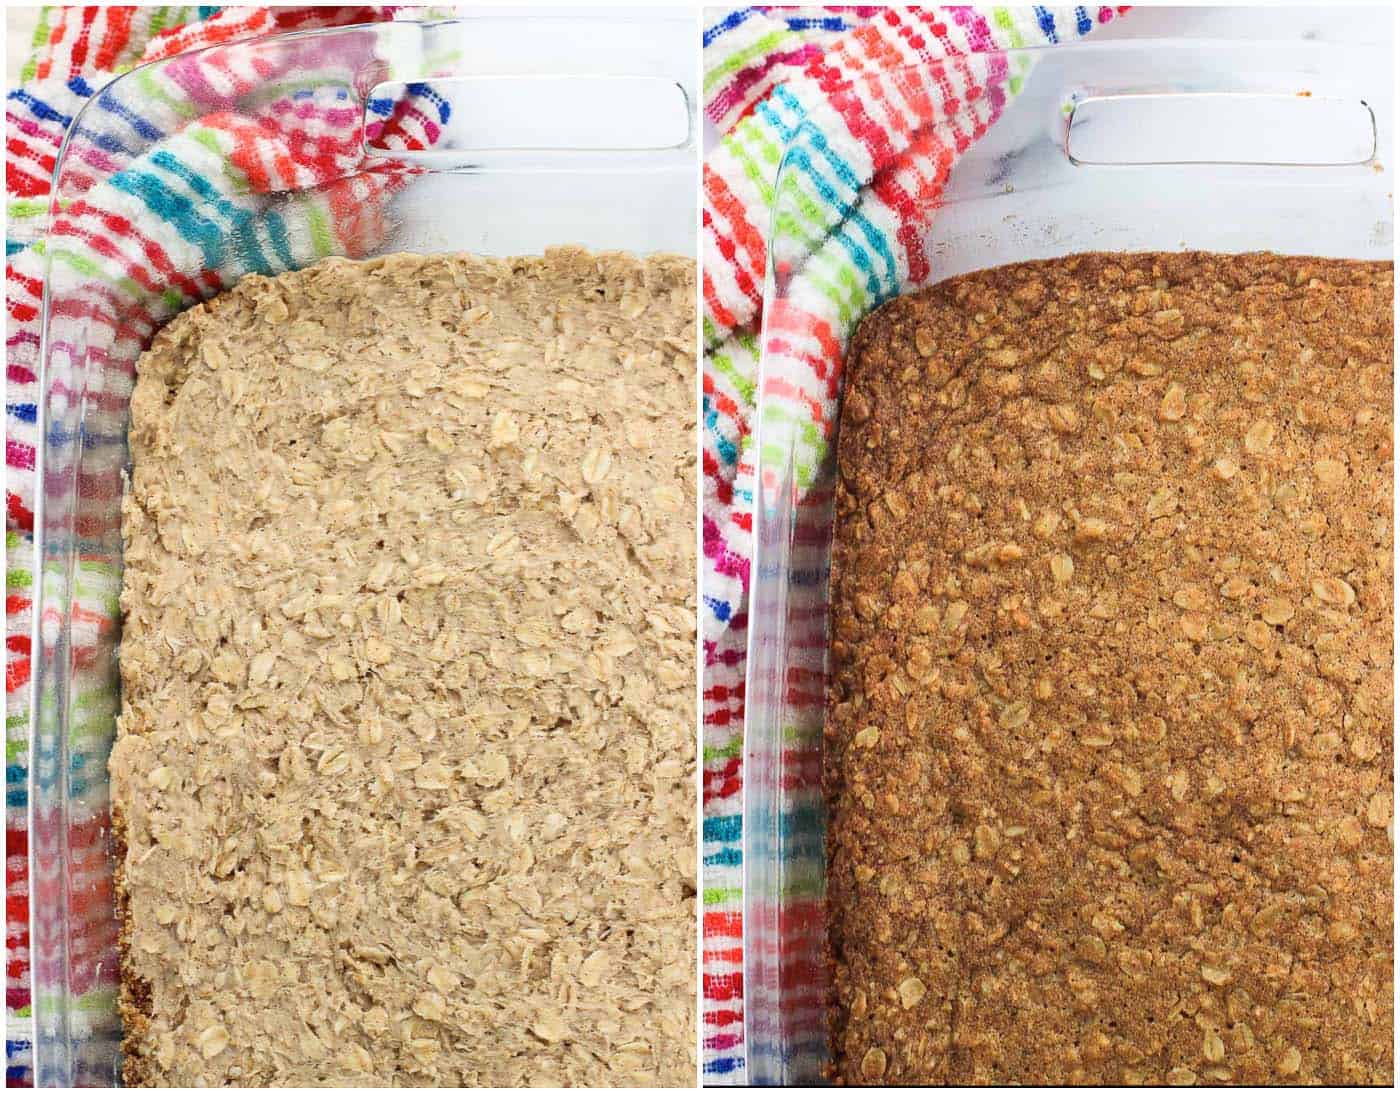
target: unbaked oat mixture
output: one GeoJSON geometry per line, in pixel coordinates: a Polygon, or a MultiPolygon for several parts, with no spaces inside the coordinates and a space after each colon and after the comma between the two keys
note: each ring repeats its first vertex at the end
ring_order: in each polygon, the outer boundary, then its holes
{"type": "Polygon", "coordinates": [[[846,1083],[1390,1084],[1393,1078],[1392,498],[1393,272],[1390,264],[1191,253],[1080,256],[974,273],[890,303],[865,321],[853,342],[842,415],[832,584],[832,671],[826,741],[833,1075],[846,1083]]]}
{"type": "Polygon", "coordinates": [[[694,1074],[694,266],[690,260],[557,250],[535,259],[397,255],[362,263],[336,259],[274,279],[255,277],[171,322],[141,361],[132,407],[133,474],[123,508],[126,539],[120,735],[111,762],[122,918],[126,1080],[159,1085],[691,1085],[694,1074]]]}

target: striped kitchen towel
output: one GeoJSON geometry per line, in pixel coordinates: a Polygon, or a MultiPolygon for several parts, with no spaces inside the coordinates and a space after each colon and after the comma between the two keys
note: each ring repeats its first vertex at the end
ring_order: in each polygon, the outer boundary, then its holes
{"type": "MultiPolygon", "coordinates": [[[[108,415],[100,392],[122,385],[136,353],[165,320],[252,272],[272,274],[334,254],[364,253],[380,239],[385,201],[409,181],[409,173],[361,166],[360,109],[338,86],[350,61],[342,51],[324,57],[324,82],[314,65],[287,72],[261,52],[232,45],[268,34],[421,16],[432,9],[373,7],[106,7],[45,8],[37,12],[31,53],[7,99],[6,712],[7,1086],[31,1085],[30,893],[40,914],[34,928],[54,931],[43,895],[56,879],[28,876],[31,688],[36,460],[41,438],[40,308],[46,272],[82,318],[83,351],[55,342],[48,388],[58,407],[77,392],[65,389],[62,361],[86,361],[112,375],[87,378],[89,392],[98,391],[82,429],[90,441],[108,415]],[[69,138],[62,207],[50,224],[51,176],[64,138],[69,138]],[[168,64],[110,88],[113,79],[144,61],[170,59],[168,64]],[[240,96],[255,88],[257,106],[238,108],[240,96]],[[232,47],[215,55],[189,52],[217,43],[232,47]]],[[[81,798],[86,771],[103,771],[115,707],[109,679],[84,675],[84,652],[112,625],[118,592],[112,567],[83,557],[74,580],[72,663],[85,716],[102,722],[91,735],[71,727],[70,794],[81,798]]],[[[75,1014],[109,1010],[114,971],[110,900],[92,902],[90,930],[79,924],[70,959],[84,994],[75,1014]]],[[[384,147],[424,148],[435,140],[447,107],[421,84],[397,101],[371,104],[384,147]]],[[[105,892],[105,816],[98,808],[91,817],[75,817],[67,838],[73,874],[92,878],[92,893],[105,892]]],[[[121,489],[116,474],[82,482],[84,491],[121,489]]],[[[82,528],[79,535],[100,535],[113,529],[82,528]]],[[[41,620],[47,634],[58,619],[41,620]]]]}
{"type": "Polygon", "coordinates": [[[845,344],[860,317],[887,299],[938,275],[922,245],[924,228],[952,167],[1018,93],[1031,60],[998,52],[1078,40],[1126,9],[1106,7],[976,7],[751,8],[707,11],[703,38],[705,110],[722,137],[704,166],[701,254],[704,311],[702,537],[704,1014],[704,1080],[710,1084],[745,1082],[741,805],[746,636],[755,485],[754,414],[762,395],[764,449],[793,453],[799,491],[827,453],[845,344]],[[769,315],[765,391],[757,391],[764,282],[769,261],[787,286],[782,311],[769,315]],[[779,162],[786,156],[790,165],[777,195],[779,162]]]}

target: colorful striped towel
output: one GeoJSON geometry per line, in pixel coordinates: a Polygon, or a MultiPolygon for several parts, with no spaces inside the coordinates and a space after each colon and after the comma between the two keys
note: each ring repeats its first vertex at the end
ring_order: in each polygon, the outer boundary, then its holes
{"type": "Polygon", "coordinates": [[[796,453],[797,488],[802,489],[827,452],[845,343],[859,319],[882,301],[938,275],[922,246],[924,227],[952,167],[1019,91],[1029,60],[997,52],[1077,40],[1121,13],[1120,7],[752,8],[708,13],[703,39],[705,111],[722,136],[704,167],[702,241],[705,352],[703,370],[703,544],[702,583],[704,816],[703,879],[704,1079],[712,1085],[747,1080],[743,1017],[741,788],[747,618],[756,462],[752,446],[764,280],[769,258],[787,287],[782,311],[769,315],[763,427],[765,450],[796,453]],[[786,154],[789,164],[778,200],[778,164],[786,154]],[[785,211],[770,237],[773,208],[785,211]]]}
{"type": "MultiPolygon", "coordinates": [[[[40,10],[31,55],[7,101],[7,187],[6,628],[7,1086],[31,1085],[30,893],[35,895],[36,931],[59,931],[45,894],[58,878],[28,876],[29,754],[36,458],[41,441],[40,306],[48,261],[57,293],[79,319],[84,348],[55,343],[47,381],[58,412],[69,406],[66,367],[87,367],[90,404],[82,425],[85,445],[100,443],[105,425],[119,437],[121,416],[103,395],[129,389],[130,364],[154,331],[175,313],[224,289],[248,272],[277,273],[334,254],[360,254],[377,245],[386,200],[410,178],[405,170],[367,168],[361,161],[360,109],[343,90],[347,44],[292,71],[261,50],[234,45],[274,33],[423,16],[433,10],[374,7],[84,7],[40,10]],[[51,174],[64,137],[70,137],[61,211],[50,225],[51,174]],[[111,80],[144,61],[172,61],[108,89],[111,80]],[[214,54],[188,52],[218,43],[230,48],[214,54]]],[[[80,545],[71,657],[86,725],[71,727],[68,780],[75,800],[86,792],[85,771],[104,772],[115,710],[113,681],[87,666],[91,649],[111,632],[117,593],[114,569],[80,545]]],[[[110,1013],[114,968],[105,831],[105,777],[98,777],[90,816],[74,817],[66,836],[74,887],[87,900],[70,902],[69,914],[92,922],[71,937],[77,1015],[110,1013]]],[[[401,100],[370,104],[381,147],[424,149],[434,141],[447,108],[425,85],[413,85],[401,100]]],[[[119,466],[91,475],[89,459],[80,488],[88,498],[120,490],[119,466]]],[[[88,526],[76,534],[109,541],[116,528],[88,526]]],[[[56,991],[39,969],[37,991],[56,991]]],[[[43,620],[45,636],[57,631],[57,618],[43,620]]],[[[107,1085],[100,1071],[77,1079],[107,1085]]],[[[55,821],[35,811],[36,827],[55,821]]],[[[75,438],[53,437],[57,450],[75,438]]]]}

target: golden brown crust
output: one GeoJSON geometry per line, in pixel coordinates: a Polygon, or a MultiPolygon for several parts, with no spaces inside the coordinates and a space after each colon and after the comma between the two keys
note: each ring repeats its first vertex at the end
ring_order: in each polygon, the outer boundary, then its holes
{"type": "Polygon", "coordinates": [[[832,572],[832,673],[825,744],[833,1077],[846,1083],[1388,1083],[1392,1081],[1392,266],[1388,263],[1185,253],[1077,256],[968,274],[890,303],[863,322],[851,346],[842,415],[832,572]]]}
{"type": "Polygon", "coordinates": [[[139,362],[131,406],[132,477],[123,504],[122,716],[110,763],[117,843],[126,1081],[134,1085],[691,1085],[694,1073],[694,262],[677,256],[640,257],[560,248],[534,258],[392,255],[361,263],[337,259],[273,279],[254,277],[170,323],[139,362]]]}

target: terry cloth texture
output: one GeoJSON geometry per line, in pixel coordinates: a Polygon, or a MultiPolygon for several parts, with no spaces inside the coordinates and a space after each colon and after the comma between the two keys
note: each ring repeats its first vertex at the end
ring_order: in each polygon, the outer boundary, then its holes
{"type": "MultiPolygon", "coordinates": [[[[343,93],[326,93],[305,66],[293,72],[252,53],[190,54],[193,50],[277,33],[424,16],[435,9],[357,7],[70,7],[39,10],[30,56],[7,97],[7,146],[6,665],[7,1086],[31,1084],[30,892],[43,916],[52,914],[58,877],[28,877],[29,741],[36,463],[41,437],[40,309],[47,259],[53,257],[54,273],[106,284],[104,299],[89,301],[87,360],[131,361],[159,325],[184,308],[224,290],[248,272],[275,274],[334,254],[363,255],[378,240],[385,201],[410,178],[405,172],[362,169],[358,108],[343,93]],[[63,208],[49,224],[51,177],[64,136],[70,136],[63,208]],[[105,90],[114,78],[146,61],[180,58],[127,84],[127,95],[105,90]],[[257,87],[257,110],[234,112],[236,98],[257,87]],[[117,313],[128,317],[120,326],[103,322],[117,313]]],[[[90,815],[69,817],[71,901],[75,1013],[111,1012],[116,972],[104,793],[90,815]]],[[[115,699],[105,679],[84,694],[83,646],[112,625],[117,589],[110,567],[79,562],[72,617],[76,707],[103,729],[72,728],[67,767],[71,798],[84,799],[89,772],[105,772],[115,699]]],[[[447,107],[420,83],[395,102],[371,103],[385,147],[423,148],[433,144],[447,107]]],[[[120,491],[117,476],[81,484],[84,490],[120,491]]],[[[53,778],[56,757],[37,757],[38,770],[53,778]]],[[[101,406],[84,430],[101,429],[101,406]]],[[[57,633],[57,617],[44,621],[44,634],[57,633]]],[[[346,59],[327,56],[328,72],[346,59]]],[[[53,388],[55,400],[75,394],[53,388]]]]}
{"type": "Polygon", "coordinates": [[[746,1081],[743,1012],[742,730],[755,459],[752,445],[764,283],[771,245],[776,273],[789,281],[783,312],[768,316],[769,366],[765,382],[764,447],[796,452],[798,488],[827,452],[845,342],[860,319],[880,303],[936,276],[921,235],[951,168],[1020,90],[1030,59],[997,52],[1079,40],[1126,9],[1100,6],[1004,7],[919,7],[752,8],[707,11],[703,38],[705,110],[722,138],[704,166],[702,241],[705,355],[703,369],[703,546],[702,581],[704,817],[703,882],[704,1078],[711,1085],[746,1081]],[[770,231],[780,160],[789,156],[781,208],[794,211],[770,231]]]}

